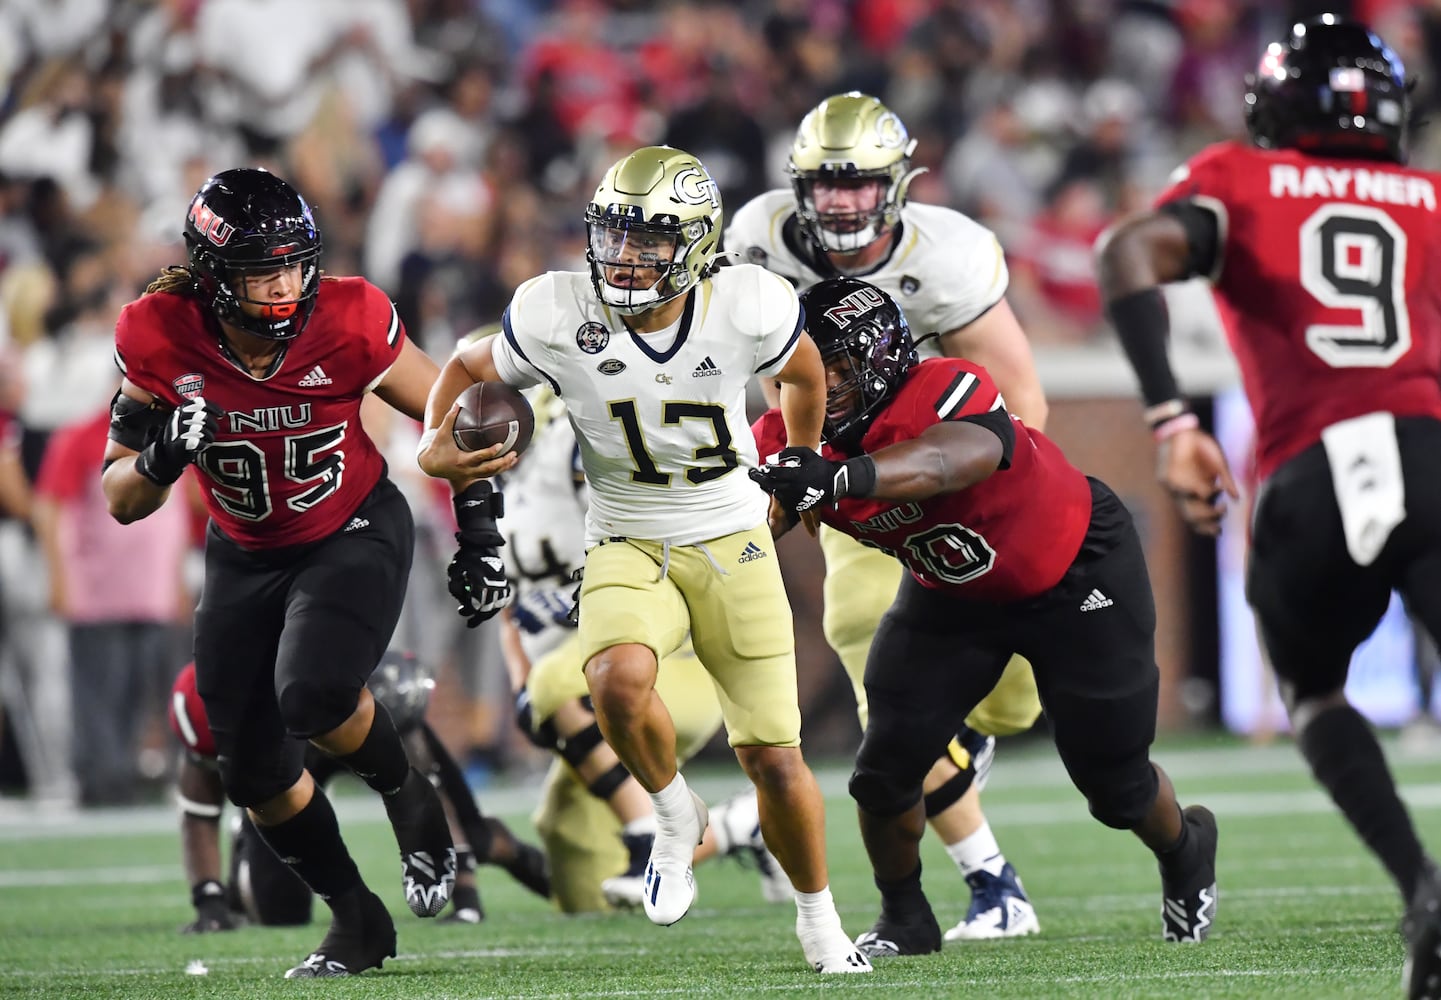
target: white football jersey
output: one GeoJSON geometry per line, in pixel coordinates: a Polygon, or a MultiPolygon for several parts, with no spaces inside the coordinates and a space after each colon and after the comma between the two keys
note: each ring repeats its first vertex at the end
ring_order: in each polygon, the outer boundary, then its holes
{"type": "Polygon", "coordinates": [[[584,523],[588,494],[574,434],[564,415],[564,406],[547,391],[529,393],[537,416],[537,430],[521,461],[501,479],[506,513],[497,522],[507,544],[500,550],[514,590],[512,609],[526,656],[533,664],[575,631],[555,620],[572,606],[576,583],[570,575],[585,564],[584,523]]]}
{"type": "Polygon", "coordinates": [[[745,474],[757,461],[745,405],[747,383],[757,374],[772,378],[791,358],[804,327],[796,291],[787,281],[756,266],[724,267],[692,292],[677,327],[655,334],[637,334],[597,299],[587,272],[549,272],[520,286],[503,316],[503,335],[495,339],[494,361],[502,380],[519,387],[547,382],[563,400],[578,443],[591,497],[586,526],[589,545],[613,536],[691,545],[764,524],[768,498],[745,474]]]}
{"type": "MultiPolygon", "coordinates": [[[[1001,246],[992,232],[961,213],[946,207],[910,202],[901,209],[902,232],[897,246],[888,258],[870,272],[850,275],[880,287],[900,304],[916,340],[932,332],[945,333],[970,324],[1003,299],[1008,285],[1008,271],[1001,246]]],[[[794,197],[790,190],[773,190],[751,200],[736,213],[725,234],[724,247],[749,263],[760,265],[791,280],[801,292],[823,279],[838,275],[804,236],[796,219],[794,197]]],[[[934,338],[919,346],[922,357],[938,356],[941,350],[934,338]]]]}

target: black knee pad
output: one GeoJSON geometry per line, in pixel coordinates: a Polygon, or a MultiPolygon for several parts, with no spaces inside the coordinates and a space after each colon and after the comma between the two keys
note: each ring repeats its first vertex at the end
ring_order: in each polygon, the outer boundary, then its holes
{"type": "Polygon", "coordinates": [[[591,752],[605,740],[597,723],[593,721],[590,724],[568,737],[558,737],[555,748],[562,758],[573,768],[579,768],[591,752]]]}
{"type": "Polygon", "coordinates": [[[219,759],[219,768],[226,795],[230,802],[241,808],[256,807],[287,791],[300,779],[301,769],[298,753],[293,767],[281,759],[239,766],[232,758],[223,757],[219,759]]]}
{"type": "Polygon", "coordinates": [[[976,775],[975,769],[969,767],[961,770],[936,789],[924,795],[926,818],[930,819],[940,814],[963,797],[973,783],[976,775]]]}
{"type": "Polygon", "coordinates": [[[900,815],[914,806],[922,797],[922,783],[918,780],[913,783],[904,782],[882,773],[858,768],[852,775],[849,782],[849,792],[860,808],[871,815],[884,818],[900,815]]]}
{"type": "Polygon", "coordinates": [[[1152,807],[1158,792],[1158,778],[1148,759],[1143,756],[1139,762],[1109,762],[1087,767],[1084,774],[1073,771],[1073,779],[1086,797],[1091,814],[1103,824],[1114,829],[1131,830],[1140,824],[1152,807]]]}
{"type": "Polygon", "coordinates": [[[309,739],[324,735],[341,725],[355,712],[359,697],[359,686],[324,681],[316,678],[297,678],[287,682],[278,693],[278,704],[281,717],[289,733],[299,739],[309,739]]]}

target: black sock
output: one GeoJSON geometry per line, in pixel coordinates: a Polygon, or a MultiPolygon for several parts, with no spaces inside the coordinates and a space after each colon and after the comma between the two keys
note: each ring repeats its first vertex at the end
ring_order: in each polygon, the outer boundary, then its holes
{"type": "Polygon", "coordinates": [[[1181,832],[1173,845],[1155,853],[1163,874],[1171,876],[1183,873],[1187,867],[1192,839],[1189,825],[1182,814],[1181,819],[1181,832]]]}
{"type": "Polygon", "coordinates": [[[928,909],[929,905],[921,886],[921,866],[919,862],[911,874],[895,881],[884,880],[878,877],[873,880],[881,894],[883,911],[899,915],[913,912],[919,907],[928,909]]]}
{"type": "Polygon", "coordinates": [[[279,858],[287,863],[313,892],[327,900],[359,887],[362,880],[341,836],[337,820],[332,806],[322,789],[317,786],[309,803],[291,818],[273,826],[255,825],[255,829],[279,858]]]}
{"type": "Polygon", "coordinates": [[[364,781],[368,786],[384,795],[394,794],[405,781],[410,767],[403,745],[389,713],[377,699],[374,704],[375,712],[372,724],[360,747],[350,754],[341,755],[336,758],[364,781]]]}
{"type": "Polygon", "coordinates": [[[1298,737],[1298,745],[1316,777],[1370,850],[1379,858],[1409,903],[1426,859],[1408,814],[1397,793],[1381,749],[1368,723],[1353,707],[1346,705],[1323,710],[1298,737]]]}

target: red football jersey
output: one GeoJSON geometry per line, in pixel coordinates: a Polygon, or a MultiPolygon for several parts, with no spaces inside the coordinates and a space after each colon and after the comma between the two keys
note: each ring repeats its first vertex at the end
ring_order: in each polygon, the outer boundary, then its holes
{"type": "Polygon", "coordinates": [[[393,365],[404,343],[404,328],[386,294],[360,277],[322,280],[312,315],[302,334],[290,343],[279,369],[262,381],[251,377],[221,354],[216,323],[203,306],[190,297],[164,293],[146,294],[123,309],[116,328],[116,362],[129,380],[170,407],[201,394],[225,411],[217,439],[196,462],[206,509],[223,532],[243,548],[264,549],[316,541],[340,530],[382,476],[383,460],[359,421],[361,399],[393,365]]]}
{"type": "MultiPolygon", "coordinates": [[[[834,509],[827,505],[818,511],[826,524],[897,557],[920,583],[931,588],[956,590],[964,599],[986,602],[1010,602],[1037,595],[1057,584],[1076,557],[1089,526],[1091,511],[1090,484],[1048,438],[1011,417],[1016,439],[1010,462],[971,488],[918,501],[845,498],[834,509]]],[[[998,390],[986,370],[962,359],[938,358],[921,362],[865,434],[862,444],[867,454],[919,436],[925,429],[940,422],[985,413],[1002,405],[998,390]]],[[[785,432],[779,409],[765,413],[753,426],[762,460],[785,447],[785,432]]],[[[825,444],[822,454],[838,462],[848,457],[825,444]]]]}
{"type": "Polygon", "coordinates": [[[1217,274],[1212,276],[1217,303],[1257,422],[1257,473],[1263,481],[1283,462],[1320,440],[1321,430],[1339,421],[1383,409],[1404,416],[1441,416],[1441,305],[1436,278],[1427,274],[1441,250],[1441,222],[1437,201],[1441,175],[1373,161],[1319,158],[1288,150],[1266,151],[1234,142],[1206,148],[1182,168],[1157,203],[1189,198],[1218,215],[1221,240],[1217,274]]]}

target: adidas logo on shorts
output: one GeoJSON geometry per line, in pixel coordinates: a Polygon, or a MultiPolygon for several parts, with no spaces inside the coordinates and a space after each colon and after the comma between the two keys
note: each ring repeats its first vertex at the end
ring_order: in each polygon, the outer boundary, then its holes
{"type": "Polygon", "coordinates": [[[1114,601],[1103,594],[1097,589],[1093,589],[1090,594],[1086,597],[1080,607],[1081,612],[1087,612],[1097,610],[1114,605],[1114,601]]]}
{"type": "Polygon", "coordinates": [[[760,547],[753,541],[749,541],[738,558],[738,563],[746,563],[768,557],[768,553],[760,547]]]}

